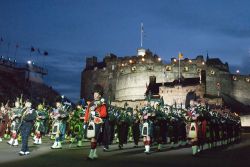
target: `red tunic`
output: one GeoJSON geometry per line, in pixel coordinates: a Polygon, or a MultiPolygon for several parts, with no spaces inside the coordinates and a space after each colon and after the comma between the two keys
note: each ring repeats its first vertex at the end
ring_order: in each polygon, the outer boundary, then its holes
{"type": "MultiPolygon", "coordinates": [[[[105,118],[107,117],[107,113],[106,104],[100,104],[102,105],[98,105],[95,109],[95,111],[99,113],[100,118],[105,118]]],[[[93,102],[89,104],[86,111],[85,115],[84,120],[85,123],[89,121],[90,115],[90,107],[92,106],[93,102]]]]}

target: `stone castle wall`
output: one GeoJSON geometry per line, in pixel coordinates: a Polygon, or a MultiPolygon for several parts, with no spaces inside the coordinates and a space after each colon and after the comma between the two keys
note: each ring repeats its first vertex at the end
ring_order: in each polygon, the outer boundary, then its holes
{"type": "Polygon", "coordinates": [[[193,92],[193,90],[196,94],[198,96],[202,98],[204,94],[204,86],[202,84],[198,84],[198,85],[191,86],[187,86],[183,87],[178,85],[179,86],[174,86],[173,88],[169,87],[161,86],[160,88],[159,95],[163,97],[164,103],[169,104],[167,105],[172,105],[176,103],[177,104],[181,104],[185,105],[187,93],[189,92],[193,92]]]}
{"type": "Polygon", "coordinates": [[[120,69],[119,76],[117,79],[116,86],[116,93],[115,99],[119,101],[126,100],[140,100],[145,99],[146,85],[148,85],[150,76],[155,76],[156,78],[156,82],[162,82],[164,77],[163,74],[162,70],[165,67],[159,64],[155,65],[139,64],[138,65],[134,65],[126,67],[120,69]]]}
{"type": "Polygon", "coordinates": [[[250,76],[246,77],[247,76],[233,75],[229,75],[231,76],[232,84],[231,97],[232,97],[236,100],[246,105],[250,105],[250,76]]]}
{"type": "Polygon", "coordinates": [[[103,86],[104,90],[104,94],[106,98],[110,92],[110,84],[112,84],[112,80],[109,80],[109,73],[107,70],[101,69],[95,69],[97,70],[83,71],[82,76],[83,79],[81,85],[83,90],[84,90],[81,95],[83,97],[88,100],[93,99],[93,94],[94,86],[97,84],[99,84],[103,86]]]}
{"type": "Polygon", "coordinates": [[[206,73],[206,94],[214,96],[220,96],[223,94],[229,95],[232,90],[232,81],[230,75],[230,73],[228,72],[219,71],[218,69],[212,68],[207,68],[206,73]]]}

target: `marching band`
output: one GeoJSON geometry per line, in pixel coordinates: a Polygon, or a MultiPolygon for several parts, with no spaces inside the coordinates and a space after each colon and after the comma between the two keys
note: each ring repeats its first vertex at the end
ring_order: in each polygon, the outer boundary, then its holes
{"type": "Polygon", "coordinates": [[[94,92],[94,100],[86,105],[84,104],[79,104],[75,107],[68,103],[58,102],[55,108],[47,107],[44,103],[38,105],[35,109],[29,100],[23,101],[22,97],[17,99],[12,107],[9,103],[0,105],[0,143],[5,139],[10,146],[18,146],[18,142],[22,140],[22,147],[19,155],[27,155],[30,153],[28,147],[28,137],[33,134],[34,144],[41,145],[45,135],[49,135],[54,142],[51,149],[59,149],[63,148],[62,144],[66,140],[70,140],[71,144],[76,142],[78,147],[83,146],[83,141],[90,141],[90,151],[87,159],[92,160],[98,158],[96,146],[99,144],[103,145],[103,151],[109,151],[109,145],[118,142],[118,149],[123,149],[124,145],[129,141],[134,143],[134,148],[137,148],[140,141],[144,142],[145,154],[152,153],[150,148],[155,145],[157,146],[157,151],[162,151],[163,144],[169,144],[172,149],[181,146],[191,146],[193,155],[195,156],[204,150],[227,145],[240,139],[241,134],[240,131],[240,118],[236,113],[232,113],[229,109],[221,106],[210,106],[203,99],[191,100],[187,108],[176,104],[172,106],[166,105],[161,101],[147,101],[142,108],[137,107],[133,108],[126,104],[123,108],[106,104],[104,98],[102,98],[103,90],[97,87],[94,92]]]}

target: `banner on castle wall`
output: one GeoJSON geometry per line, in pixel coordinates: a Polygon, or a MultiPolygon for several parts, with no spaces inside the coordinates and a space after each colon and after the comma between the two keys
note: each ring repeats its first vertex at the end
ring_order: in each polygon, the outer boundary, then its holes
{"type": "Polygon", "coordinates": [[[250,115],[243,115],[245,116],[240,116],[241,120],[241,126],[244,127],[250,127],[250,115]]]}

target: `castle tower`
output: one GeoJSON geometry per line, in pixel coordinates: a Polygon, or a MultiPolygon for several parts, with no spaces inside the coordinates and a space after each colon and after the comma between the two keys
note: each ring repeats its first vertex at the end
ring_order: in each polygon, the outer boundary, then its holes
{"type": "Polygon", "coordinates": [[[143,48],[138,48],[137,51],[137,56],[141,56],[144,57],[146,53],[146,50],[143,48]]]}

